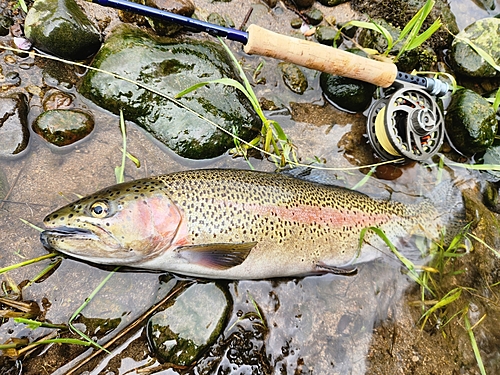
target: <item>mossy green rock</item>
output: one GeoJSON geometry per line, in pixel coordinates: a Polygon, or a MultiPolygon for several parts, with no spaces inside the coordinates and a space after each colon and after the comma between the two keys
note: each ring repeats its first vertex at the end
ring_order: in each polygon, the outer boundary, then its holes
{"type": "Polygon", "coordinates": [[[329,26],[321,25],[316,28],[315,36],[319,43],[331,46],[333,47],[333,44],[336,37],[337,37],[338,29],[331,26],[329,26]]]}
{"type": "MultiPolygon", "coordinates": [[[[380,24],[377,19],[383,19],[387,21],[391,24],[401,29],[405,27],[411,19],[425,4],[427,0],[351,0],[350,4],[353,9],[359,12],[365,13],[378,24],[380,24]]],[[[455,17],[449,6],[448,1],[444,0],[436,0],[436,1],[428,17],[425,21],[422,31],[426,29],[438,18],[440,18],[444,26],[432,35],[425,45],[437,50],[448,48],[452,41],[452,37],[450,34],[456,35],[459,31],[455,17]]]]}
{"type": "Polygon", "coordinates": [[[94,127],[94,121],[91,115],[85,112],[77,110],[59,109],[52,109],[44,112],[37,117],[33,124],[33,130],[48,142],[59,147],[69,145],[82,139],[91,133],[94,127]]]}
{"type": "Polygon", "coordinates": [[[323,19],[323,13],[318,9],[313,7],[311,8],[306,10],[300,13],[305,17],[305,18],[309,24],[313,25],[317,25],[320,24],[323,19]]]}
{"type": "Polygon", "coordinates": [[[37,48],[50,54],[53,54],[66,59],[77,60],[84,59],[96,53],[101,44],[101,35],[95,26],[86,16],[74,0],[36,0],[26,16],[25,23],[25,35],[33,44],[37,48]]]}
{"type": "Polygon", "coordinates": [[[6,16],[0,14],[0,36],[4,36],[8,35],[10,27],[13,25],[13,20],[10,18],[6,16]]]}
{"type": "MultiPolygon", "coordinates": [[[[94,59],[93,66],[100,69],[122,76],[153,89],[156,93],[128,82],[97,71],[89,71],[84,78],[78,91],[98,105],[116,114],[123,110],[125,118],[134,122],[145,129],[180,156],[195,159],[203,159],[219,156],[234,146],[233,137],[218,129],[213,125],[168,100],[157,93],[162,93],[171,97],[197,83],[222,78],[238,79],[238,75],[229,57],[220,45],[209,41],[181,40],[166,38],[156,38],[130,25],[121,25],[110,36],[94,59]]],[[[256,135],[261,123],[250,102],[243,93],[231,86],[220,84],[212,84],[198,89],[178,99],[186,106],[230,132],[246,140],[250,140],[256,135]]]]}
{"type": "Polygon", "coordinates": [[[165,362],[183,366],[187,366],[193,363],[217,338],[223,330],[230,304],[227,299],[226,293],[215,283],[195,284],[181,294],[170,307],[154,315],[148,322],[148,340],[153,350],[160,359],[165,362]]]}
{"type": "Polygon", "coordinates": [[[292,63],[282,62],[278,64],[278,66],[282,73],[282,77],[285,84],[289,89],[298,94],[303,94],[308,87],[308,83],[307,79],[301,69],[296,65],[292,63]]]}
{"type": "Polygon", "coordinates": [[[486,151],[493,143],[498,128],[495,112],[490,104],[483,97],[471,90],[467,89],[460,89],[454,93],[451,101],[447,109],[445,120],[446,131],[453,145],[462,153],[469,156],[486,151]]]}
{"type": "Polygon", "coordinates": [[[493,67],[482,57],[467,43],[462,39],[467,39],[471,41],[490,55],[497,64],[500,64],[500,19],[496,18],[485,18],[477,21],[467,27],[457,35],[452,44],[450,56],[450,62],[455,71],[460,74],[472,77],[493,77],[498,75],[498,71],[493,67]]]}
{"type": "Polygon", "coordinates": [[[326,98],[334,104],[342,109],[354,112],[360,112],[365,110],[369,105],[371,103],[373,94],[376,88],[374,85],[350,78],[325,73],[321,73],[320,78],[320,86],[326,98]]]}

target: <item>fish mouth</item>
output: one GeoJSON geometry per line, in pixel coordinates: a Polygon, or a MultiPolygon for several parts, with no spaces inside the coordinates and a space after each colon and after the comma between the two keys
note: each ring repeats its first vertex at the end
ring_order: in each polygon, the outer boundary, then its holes
{"type": "Polygon", "coordinates": [[[57,250],[50,244],[57,240],[68,238],[74,240],[96,240],[100,238],[97,235],[91,231],[86,229],[76,228],[63,226],[56,228],[43,231],[40,235],[40,240],[45,248],[51,250],[57,250]]]}

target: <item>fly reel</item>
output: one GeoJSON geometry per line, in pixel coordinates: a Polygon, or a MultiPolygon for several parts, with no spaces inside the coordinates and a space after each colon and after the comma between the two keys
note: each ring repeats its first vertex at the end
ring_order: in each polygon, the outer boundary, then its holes
{"type": "Polygon", "coordinates": [[[444,125],[443,116],[433,97],[426,92],[416,87],[404,87],[398,89],[391,95],[376,102],[370,109],[368,114],[367,131],[370,142],[378,156],[386,160],[394,160],[403,157],[410,160],[421,161],[428,159],[438,152],[443,142],[444,136],[444,125]]]}

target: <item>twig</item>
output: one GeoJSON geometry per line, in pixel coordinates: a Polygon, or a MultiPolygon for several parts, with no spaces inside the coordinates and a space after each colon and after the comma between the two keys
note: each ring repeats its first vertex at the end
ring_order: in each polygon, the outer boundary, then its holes
{"type": "MultiPolygon", "coordinates": [[[[194,281],[190,281],[188,282],[182,282],[177,286],[165,297],[157,304],[153,306],[125,328],[116,336],[103,345],[102,346],[103,349],[107,349],[111,346],[118,340],[141,324],[145,320],[147,319],[163,305],[177,294],[183,290],[190,285],[194,283],[194,281]]],[[[93,359],[102,353],[104,351],[101,348],[84,359],[74,367],[67,372],[66,375],[71,375],[76,374],[76,370],[77,371],[93,359]]]]}

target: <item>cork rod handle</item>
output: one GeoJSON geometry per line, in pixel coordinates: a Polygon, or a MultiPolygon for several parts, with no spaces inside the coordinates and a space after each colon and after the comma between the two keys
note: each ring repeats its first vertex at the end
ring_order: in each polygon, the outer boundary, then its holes
{"type": "Polygon", "coordinates": [[[328,73],[356,79],[383,87],[389,87],[397,77],[397,67],[393,64],[373,60],[325,45],[278,34],[255,25],[250,25],[247,30],[249,35],[248,41],[244,47],[246,53],[270,57],[293,63],[305,67],[328,73]]]}

